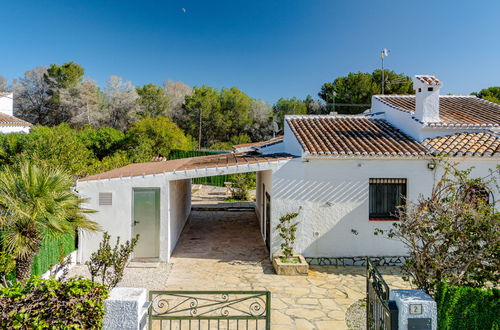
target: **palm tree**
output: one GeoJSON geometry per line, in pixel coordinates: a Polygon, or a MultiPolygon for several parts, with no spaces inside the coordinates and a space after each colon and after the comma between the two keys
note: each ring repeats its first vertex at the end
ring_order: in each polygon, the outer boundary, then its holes
{"type": "Polygon", "coordinates": [[[19,164],[6,167],[0,172],[0,216],[1,246],[12,254],[16,261],[16,276],[18,280],[27,280],[30,276],[34,257],[40,249],[43,239],[49,237],[56,238],[66,234],[74,234],[77,229],[95,231],[99,229],[98,224],[86,218],[85,214],[93,211],[82,208],[83,199],[78,196],[71,188],[74,183],[73,178],[63,170],[40,163],[36,165],[28,161],[24,161],[19,164]]]}

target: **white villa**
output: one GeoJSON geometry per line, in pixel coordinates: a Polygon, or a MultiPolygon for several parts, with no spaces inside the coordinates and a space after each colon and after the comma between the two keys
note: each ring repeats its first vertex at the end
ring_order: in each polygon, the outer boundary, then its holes
{"type": "MultiPolygon", "coordinates": [[[[284,136],[264,142],[237,146],[234,153],[166,161],[134,164],[78,180],[77,189],[82,196],[88,198],[87,207],[99,211],[90,217],[101,225],[103,230],[127,240],[137,233],[141,235],[134,257],[157,258],[168,262],[191,210],[191,178],[234,173],[257,172],[256,212],[261,228],[262,238],[269,247],[270,254],[278,252],[280,240],[274,229],[281,215],[299,210],[296,251],[310,258],[352,258],[366,256],[384,257],[405,255],[406,251],[400,243],[373,234],[376,228],[388,229],[396,219],[393,214],[402,194],[415,201],[419,194],[428,194],[440,170],[433,167],[433,156],[444,155],[466,167],[475,166],[472,175],[481,177],[500,162],[500,106],[474,96],[440,95],[442,84],[435,76],[418,75],[413,78],[416,95],[373,95],[371,110],[361,115],[305,115],[285,117],[284,136]]],[[[79,262],[86,261],[99,244],[101,234],[82,234],[79,243],[79,262]]]]}
{"type": "Polygon", "coordinates": [[[18,118],[14,117],[13,112],[13,93],[6,93],[0,92],[0,133],[19,133],[17,132],[25,133],[29,133],[31,124],[25,121],[18,118]]]}

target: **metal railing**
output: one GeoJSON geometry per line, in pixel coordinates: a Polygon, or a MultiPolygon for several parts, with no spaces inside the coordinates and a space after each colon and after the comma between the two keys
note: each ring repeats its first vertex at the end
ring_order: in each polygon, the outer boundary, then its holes
{"type": "Polygon", "coordinates": [[[370,330],[374,329],[393,330],[398,330],[398,309],[394,302],[389,300],[390,291],[389,287],[376,267],[368,257],[367,259],[367,280],[366,284],[367,300],[366,307],[367,329],[370,330]]]}
{"type": "Polygon", "coordinates": [[[152,304],[149,310],[149,329],[258,329],[270,329],[271,315],[271,293],[267,291],[150,291],[149,298],[152,304]]]}

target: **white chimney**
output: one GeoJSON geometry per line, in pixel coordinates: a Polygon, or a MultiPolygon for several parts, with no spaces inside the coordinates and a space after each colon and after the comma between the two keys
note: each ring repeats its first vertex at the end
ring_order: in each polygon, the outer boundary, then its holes
{"type": "Polygon", "coordinates": [[[6,114],[10,116],[13,116],[13,93],[1,93],[0,91],[0,113],[2,113],[6,114]]]}
{"type": "Polygon", "coordinates": [[[439,105],[439,90],[442,86],[442,84],[434,75],[416,75],[413,79],[413,84],[416,94],[416,103],[414,116],[420,121],[425,123],[434,122],[440,122],[439,105]]]}

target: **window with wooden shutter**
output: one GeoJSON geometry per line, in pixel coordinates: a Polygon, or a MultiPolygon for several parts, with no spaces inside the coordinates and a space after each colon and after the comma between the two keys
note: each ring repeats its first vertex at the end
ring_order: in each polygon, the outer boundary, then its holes
{"type": "Polygon", "coordinates": [[[398,206],[404,205],[407,191],[407,179],[391,178],[371,178],[369,181],[369,216],[370,220],[398,220],[398,206]]]}

